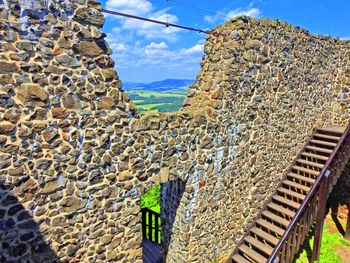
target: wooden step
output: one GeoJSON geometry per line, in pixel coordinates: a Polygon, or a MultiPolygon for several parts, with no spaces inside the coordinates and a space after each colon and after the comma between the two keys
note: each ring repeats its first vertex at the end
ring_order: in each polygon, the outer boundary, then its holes
{"type": "MultiPolygon", "coordinates": [[[[232,261],[239,263],[261,263],[266,262],[279,242],[280,237],[284,235],[301,204],[322,170],[343,135],[344,129],[335,125],[334,127],[315,129],[311,139],[305,145],[304,149],[299,155],[296,160],[290,167],[285,178],[280,182],[279,186],[260,212],[259,217],[255,219],[254,223],[243,238],[234,252],[237,253],[231,257],[232,261]]],[[[291,259],[294,255],[289,256],[291,259]]],[[[305,229],[306,233],[309,229],[305,229]]],[[[301,225],[301,222],[296,223],[301,225]]]]}
{"type": "Polygon", "coordinates": [[[278,244],[279,240],[279,239],[273,236],[259,228],[255,227],[253,227],[250,231],[254,234],[265,240],[275,246],[278,244]]]}
{"type": "Polygon", "coordinates": [[[232,258],[234,262],[239,263],[250,263],[252,262],[246,259],[240,255],[239,254],[235,254],[232,258]]]}
{"type": "Polygon", "coordinates": [[[270,202],[267,206],[272,209],[283,214],[289,216],[287,217],[293,218],[295,214],[296,213],[284,207],[279,205],[272,202],[270,202]]]}
{"type": "Polygon", "coordinates": [[[264,253],[269,256],[270,255],[272,254],[273,250],[273,248],[262,242],[255,238],[251,236],[248,236],[244,238],[245,241],[263,252],[264,253]]]}
{"type": "Polygon", "coordinates": [[[325,141],[317,140],[312,139],[311,141],[310,139],[310,143],[318,144],[319,145],[323,145],[327,146],[334,147],[338,144],[334,143],[328,142],[325,141]]]}
{"type": "Polygon", "coordinates": [[[320,131],[325,132],[336,134],[341,136],[344,132],[345,131],[345,127],[344,127],[338,126],[340,127],[331,127],[317,128],[316,131],[320,131]]]}
{"type": "Polygon", "coordinates": [[[284,233],[286,231],[281,228],[263,219],[258,219],[256,222],[256,223],[265,228],[270,230],[280,236],[282,236],[284,233]]]}
{"type": "Polygon", "coordinates": [[[290,190],[282,187],[281,187],[277,189],[278,192],[286,194],[292,197],[294,197],[302,201],[304,200],[306,196],[300,193],[293,191],[290,190]]]}
{"type": "Polygon", "coordinates": [[[334,140],[339,141],[341,137],[340,135],[339,137],[337,136],[326,135],[317,133],[313,135],[316,137],[330,140],[334,140]]]}
{"type": "Polygon", "coordinates": [[[291,168],[302,172],[311,174],[317,176],[321,173],[318,171],[313,170],[303,167],[296,165],[294,166],[291,167],[291,168]]]}
{"type": "Polygon", "coordinates": [[[274,221],[275,222],[280,224],[287,228],[289,226],[290,222],[287,220],[277,215],[276,215],[269,211],[265,210],[262,213],[262,215],[274,221]]]}
{"type": "Polygon", "coordinates": [[[299,180],[312,184],[315,182],[315,179],[309,177],[296,174],[291,172],[290,174],[289,172],[287,176],[299,180]]]}
{"type": "Polygon", "coordinates": [[[307,165],[315,167],[322,169],[324,166],[324,164],[317,163],[310,161],[302,159],[297,159],[297,162],[307,165]]]}
{"type": "Polygon", "coordinates": [[[301,155],[304,156],[311,158],[318,159],[318,160],[327,161],[328,159],[328,157],[320,155],[310,153],[306,152],[302,152],[301,155]]]}
{"type": "Polygon", "coordinates": [[[332,152],[332,150],[328,149],[321,148],[313,146],[307,146],[304,148],[311,150],[324,153],[331,154],[332,152]]]}
{"type": "Polygon", "coordinates": [[[239,246],[239,248],[238,249],[248,257],[257,262],[259,262],[264,263],[262,262],[267,262],[267,258],[266,258],[260,254],[256,252],[247,246],[243,244],[244,245],[239,246]]]}
{"type": "Polygon", "coordinates": [[[272,198],[272,199],[284,204],[285,204],[295,209],[299,209],[300,205],[300,204],[288,199],[278,195],[274,195],[272,198]]]}
{"type": "Polygon", "coordinates": [[[296,188],[302,190],[306,192],[309,192],[310,189],[311,188],[304,185],[299,184],[288,180],[284,180],[283,182],[282,180],[282,184],[288,185],[288,186],[296,188]]]}

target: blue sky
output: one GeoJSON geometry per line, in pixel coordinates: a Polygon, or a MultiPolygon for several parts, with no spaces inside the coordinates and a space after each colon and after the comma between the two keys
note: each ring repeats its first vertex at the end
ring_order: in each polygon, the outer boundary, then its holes
{"type": "MultiPolygon", "coordinates": [[[[313,33],[326,35],[330,34],[334,37],[339,37],[346,39],[350,39],[350,0],[253,0],[249,1],[237,0],[212,0],[208,1],[184,0],[102,0],[103,8],[155,19],[203,29],[210,29],[223,22],[230,17],[243,14],[258,18],[268,17],[273,19],[277,18],[294,25],[304,27],[313,33]],[[208,13],[179,4],[178,2],[209,10],[219,15],[208,13]]],[[[206,35],[179,29],[171,28],[146,22],[107,15],[103,30],[107,35],[107,40],[113,51],[113,57],[116,63],[116,68],[122,81],[127,82],[150,82],[170,78],[183,79],[195,79],[200,67],[200,61],[203,54],[203,45],[206,35]]]]}

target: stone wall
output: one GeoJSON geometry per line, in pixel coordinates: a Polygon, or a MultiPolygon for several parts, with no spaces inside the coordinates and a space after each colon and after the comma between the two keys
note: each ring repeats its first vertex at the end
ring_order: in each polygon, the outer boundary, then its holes
{"type": "MultiPolygon", "coordinates": [[[[176,242],[172,242],[172,237],[178,235],[181,230],[181,222],[179,223],[180,229],[173,228],[179,204],[180,206],[181,199],[185,190],[185,183],[180,180],[174,180],[161,184],[161,194],[160,198],[161,208],[161,213],[162,231],[161,229],[162,237],[162,244],[164,249],[163,256],[165,260],[169,249],[172,250],[172,246],[177,246],[176,242]]],[[[186,228],[186,224],[184,227],[186,228]]]]}
{"type": "Polygon", "coordinates": [[[0,1],[0,179],[7,191],[1,191],[0,236],[0,255],[8,262],[50,262],[45,252],[42,256],[35,248],[46,242],[56,254],[53,259],[57,257],[63,262],[102,261],[112,257],[111,252],[120,245],[125,230],[117,220],[120,215],[120,195],[128,190],[116,183],[117,170],[116,159],[119,151],[124,150],[119,146],[125,126],[135,111],[127,96],[120,88],[121,84],[114,69],[114,63],[110,58],[111,51],[104,39],[105,35],[99,31],[104,21],[100,4],[92,0],[62,1],[18,1],[0,1]],[[8,202],[12,195],[18,198],[18,202],[8,202]],[[21,210],[27,210],[28,216],[23,217],[21,210]]]}
{"type": "MultiPolygon", "coordinates": [[[[192,259],[199,260],[204,255],[221,257],[230,253],[246,228],[257,213],[259,209],[270,194],[295,155],[300,151],[307,138],[310,131],[315,127],[334,125],[345,125],[349,120],[348,94],[350,83],[350,41],[344,42],[328,37],[313,35],[303,29],[278,21],[271,21],[267,19],[257,20],[244,17],[229,21],[215,30],[217,34],[208,37],[205,47],[205,56],[202,62],[202,69],[189,92],[185,105],[184,110],[204,107],[208,104],[219,112],[223,123],[227,120],[233,120],[241,129],[235,156],[228,169],[221,171],[220,176],[224,182],[221,192],[221,197],[212,208],[208,202],[193,216],[195,222],[191,226],[191,234],[206,228],[205,237],[192,234],[190,241],[192,259]]],[[[218,182],[207,183],[208,188],[215,189],[218,182]]],[[[205,200],[207,196],[201,195],[198,200],[205,200]]],[[[213,196],[214,189],[208,194],[213,196]]]]}
{"type": "Polygon", "coordinates": [[[301,148],[312,127],[334,124],[345,124],[349,118],[348,91],[350,80],[349,43],[326,37],[312,35],[304,30],[277,21],[255,20],[245,17],[229,21],[216,29],[217,34],[208,36],[201,70],[194,85],[190,89],[182,110],[175,113],[138,115],[133,105],[123,91],[112,61],[109,56],[111,52],[100,29],[104,21],[100,5],[92,0],[58,1],[0,0],[0,179],[2,184],[0,198],[0,234],[1,260],[44,262],[142,262],[140,196],[155,184],[178,180],[184,182],[184,191],[175,215],[167,258],[168,262],[208,262],[213,259],[223,257],[230,252],[273,189],[294,156],[301,148]]]}

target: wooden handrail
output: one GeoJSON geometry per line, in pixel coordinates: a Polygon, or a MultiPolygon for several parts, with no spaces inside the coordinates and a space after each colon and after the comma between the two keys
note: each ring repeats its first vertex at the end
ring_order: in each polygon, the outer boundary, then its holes
{"type": "MultiPolygon", "coordinates": [[[[271,202],[272,200],[272,196],[276,194],[277,192],[277,188],[278,188],[282,186],[282,181],[286,179],[287,179],[287,175],[291,172],[291,166],[294,166],[297,162],[298,156],[296,155],[293,160],[291,165],[289,163],[289,168],[284,172],[281,179],[277,185],[277,186],[271,195],[266,201],[260,210],[256,218],[261,218],[262,216],[261,212],[267,208],[267,204],[271,202]]],[[[238,247],[244,242],[244,238],[248,235],[249,235],[249,231],[246,231],[243,235],[239,242],[236,246],[234,250],[227,259],[228,260],[224,263],[230,263],[231,261],[232,256],[238,251],[238,247]]],[[[312,137],[316,131],[316,129],[313,129],[308,136],[308,138],[304,144],[302,149],[305,149],[310,143],[310,141],[312,137]]],[[[256,226],[256,220],[254,220],[248,227],[247,229],[250,229],[256,226]]]]}
{"type": "MultiPolygon", "coordinates": [[[[327,161],[324,167],[321,171],[320,174],[313,185],[300,207],[297,211],[291,222],[271,255],[268,260],[268,263],[272,263],[276,262],[277,257],[280,251],[290,235],[302,216],[304,211],[308,206],[310,202],[312,197],[317,193],[316,190],[320,190],[319,188],[326,179],[327,181],[327,171],[331,172],[330,171],[330,167],[336,158],[341,149],[345,143],[349,136],[350,128],[350,124],[349,124],[342,135],[338,143],[332,153],[330,157],[327,161]]],[[[325,194],[330,194],[326,192],[325,194]]],[[[329,175],[332,176],[334,175],[329,175]]]]}
{"type": "Polygon", "coordinates": [[[143,238],[148,239],[149,241],[157,243],[157,244],[161,244],[161,238],[159,238],[159,237],[161,233],[161,227],[159,223],[160,218],[160,214],[148,208],[143,208],[141,209],[142,215],[142,230],[143,238]],[[146,222],[148,217],[148,225],[146,222]]]}

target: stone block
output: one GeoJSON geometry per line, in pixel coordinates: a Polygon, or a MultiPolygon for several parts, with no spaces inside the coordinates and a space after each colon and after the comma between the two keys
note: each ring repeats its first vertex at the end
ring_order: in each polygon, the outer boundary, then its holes
{"type": "Polygon", "coordinates": [[[78,53],[83,56],[91,56],[93,57],[101,55],[103,52],[103,51],[98,45],[95,41],[82,41],[78,43],[80,44],[75,44],[73,47],[73,48],[77,54],[78,53]]]}
{"type": "Polygon", "coordinates": [[[13,123],[6,121],[1,121],[0,124],[0,134],[6,134],[12,132],[15,128],[16,127],[13,123]]]}
{"type": "Polygon", "coordinates": [[[77,68],[81,66],[82,64],[76,59],[71,56],[70,56],[66,54],[61,54],[57,56],[56,56],[55,60],[56,60],[58,64],[60,64],[62,66],[72,68],[77,68]]]}
{"type": "Polygon", "coordinates": [[[115,103],[113,99],[109,97],[105,97],[101,99],[97,102],[97,108],[100,110],[105,110],[112,109],[115,105],[115,103]]]}
{"type": "Polygon", "coordinates": [[[18,72],[19,68],[16,64],[17,63],[11,63],[4,61],[0,60],[0,74],[8,74],[16,72],[18,72]]]}
{"type": "Polygon", "coordinates": [[[68,94],[63,95],[62,100],[62,104],[64,108],[69,109],[80,109],[82,108],[82,104],[80,98],[75,94],[70,93],[68,94]]]}
{"type": "Polygon", "coordinates": [[[169,181],[170,169],[169,167],[163,167],[165,168],[161,168],[160,173],[160,183],[165,183],[169,181]]]}
{"type": "Polygon", "coordinates": [[[37,85],[33,84],[28,84],[26,83],[21,85],[21,86],[17,88],[16,95],[17,99],[24,105],[26,106],[30,106],[34,107],[37,106],[41,107],[46,105],[48,101],[48,95],[46,91],[41,87],[37,85]]]}
{"type": "Polygon", "coordinates": [[[76,196],[68,196],[70,197],[65,197],[62,201],[61,199],[60,205],[64,207],[63,208],[62,211],[65,213],[69,213],[69,214],[77,212],[81,209],[85,207],[87,201],[80,198],[76,196]]]}
{"type": "Polygon", "coordinates": [[[78,21],[91,23],[92,24],[99,27],[103,25],[104,21],[104,17],[102,13],[99,10],[87,7],[80,7],[75,10],[74,19],[78,21]]]}

